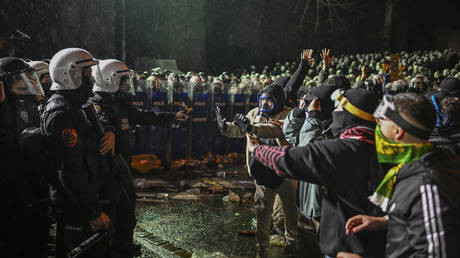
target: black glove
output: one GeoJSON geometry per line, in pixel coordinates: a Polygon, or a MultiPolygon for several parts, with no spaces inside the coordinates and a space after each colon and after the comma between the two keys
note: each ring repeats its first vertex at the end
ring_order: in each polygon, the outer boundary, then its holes
{"type": "Polygon", "coordinates": [[[241,113],[237,113],[234,118],[234,120],[236,123],[240,128],[243,132],[251,132],[252,128],[252,127],[248,118],[242,114],[241,113]]]}
{"type": "Polygon", "coordinates": [[[224,130],[227,128],[226,120],[222,115],[219,107],[216,107],[216,108],[215,112],[218,125],[219,129],[224,130]]]}
{"type": "Polygon", "coordinates": [[[305,118],[306,116],[306,110],[303,108],[296,107],[292,112],[293,116],[296,118],[305,118]]]}

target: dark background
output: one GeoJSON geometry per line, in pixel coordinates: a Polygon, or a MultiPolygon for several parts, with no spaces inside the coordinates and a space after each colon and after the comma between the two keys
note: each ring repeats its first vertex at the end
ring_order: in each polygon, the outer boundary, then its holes
{"type": "Polygon", "coordinates": [[[126,19],[126,61],[129,67],[135,67],[139,57],[147,57],[151,59],[175,59],[181,70],[207,71],[214,73],[252,64],[261,65],[298,58],[301,49],[308,48],[318,49],[325,47],[332,48],[334,54],[368,52],[383,50],[397,51],[453,48],[460,49],[460,27],[458,15],[460,1],[435,1],[423,0],[413,1],[395,0],[391,1],[373,0],[333,0],[341,6],[327,6],[325,0],[125,0],[125,10],[122,9],[122,0],[50,0],[46,1],[2,0],[0,4],[0,50],[3,57],[14,47],[16,56],[35,60],[49,58],[60,49],[68,47],[80,47],[86,49],[98,58],[122,58],[122,18],[124,12],[126,19]],[[16,28],[31,36],[31,40],[13,40],[5,39],[16,28]],[[389,33],[385,34],[384,25],[389,3],[393,4],[389,33]]]}

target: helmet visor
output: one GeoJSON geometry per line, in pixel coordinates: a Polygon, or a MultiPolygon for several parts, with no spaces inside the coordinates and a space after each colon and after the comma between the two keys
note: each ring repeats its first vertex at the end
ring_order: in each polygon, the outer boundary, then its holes
{"type": "Polygon", "coordinates": [[[11,75],[12,79],[11,87],[10,88],[13,93],[17,95],[44,95],[44,92],[41,85],[38,77],[35,71],[31,70],[32,71],[25,71],[17,74],[11,75]]]}
{"type": "Polygon", "coordinates": [[[128,93],[134,96],[135,95],[133,77],[133,73],[128,70],[126,71],[120,72],[120,82],[119,87],[120,91],[125,92],[123,93],[128,93]]]}

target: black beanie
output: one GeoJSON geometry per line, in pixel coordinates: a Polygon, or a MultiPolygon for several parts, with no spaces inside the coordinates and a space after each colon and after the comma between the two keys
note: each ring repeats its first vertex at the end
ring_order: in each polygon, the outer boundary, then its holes
{"type": "Polygon", "coordinates": [[[331,94],[336,90],[332,87],[316,86],[318,87],[314,87],[305,95],[307,95],[305,99],[310,101],[316,98],[318,98],[320,102],[321,110],[321,120],[326,120],[330,118],[332,118],[332,112],[334,109],[334,103],[331,99],[331,94]]]}
{"type": "Polygon", "coordinates": [[[440,85],[440,89],[441,91],[446,93],[453,97],[460,97],[460,79],[458,79],[454,77],[447,77],[442,81],[440,85]]]}
{"type": "Polygon", "coordinates": [[[332,77],[327,79],[326,79],[322,85],[325,86],[331,86],[335,88],[336,89],[342,89],[346,90],[351,88],[351,85],[349,79],[344,76],[340,75],[336,75],[332,77]]]}
{"type": "Polygon", "coordinates": [[[353,88],[348,90],[347,90],[344,95],[350,103],[362,110],[372,115],[379,104],[377,95],[373,92],[365,89],[357,88],[353,88]]]}

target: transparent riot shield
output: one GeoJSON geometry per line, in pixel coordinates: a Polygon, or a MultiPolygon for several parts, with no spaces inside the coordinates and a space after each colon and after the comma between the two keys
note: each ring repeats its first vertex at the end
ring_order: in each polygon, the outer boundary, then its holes
{"type": "Polygon", "coordinates": [[[215,114],[215,107],[219,106],[222,111],[223,115],[229,118],[228,120],[233,120],[228,116],[231,115],[230,98],[228,93],[229,85],[225,85],[219,81],[215,81],[210,86],[212,94],[211,95],[211,108],[210,131],[210,138],[211,140],[209,148],[211,153],[216,154],[224,154],[228,152],[228,138],[226,137],[219,131],[215,114]]]}
{"type": "Polygon", "coordinates": [[[248,108],[250,110],[251,110],[258,107],[258,100],[260,93],[261,88],[257,85],[253,83],[250,83],[249,98],[247,102],[248,108]]]}
{"type": "MultiPolygon", "coordinates": [[[[148,127],[149,129],[147,141],[149,142],[150,146],[150,151],[147,153],[152,153],[162,160],[163,165],[166,160],[167,141],[169,124],[161,124],[159,125],[153,125],[148,127]]],[[[165,112],[169,111],[168,104],[168,92],[164,90],[167,88],[165,81],[160,80],[152,81],[150,83],[150,90],[149,94],[150,98],[149,110],[153,110],[156,112],[165,112]]]]}
{"type": "MultiPolygon", "coordinates": [[[[248,111],[247,101],[249,97],[248,90],[243,87],[245,86],[238,83],[231,83],[230,86],[229,97],[230,95],[231,118],[235,116],[235,114],[240,113],[246,115],[248,111]]],[[[245,153],[245,144],[246,138],[228,138],[229,144],[229,152],[232,153],[236,152],[237,153],[245,153]]]]}
{"type": "MultiPolygon", "coordinates": [[[[170,146],[170,156],[172,160],[177,159],[183,159],[187,157],[188,151],[188,137],[189,123],[188,121],[184,122],[172,121],[170,128],[169,140],[170,146]]],[[[189,109],[191,102],[188,96],[189,87],[187,83],[180,81],[174,83],[168,82],[168,103],[170,111],[175,113],[181,111],[185,111],[189,109]]]]}
{"type": "Polygon", "coordinates": [[[189,83],[190,95],[192,102],[191,106],[193,110],[191,114],[191,128],[190,132],[191,150],[191,156],[198,156],[205,155],[209,152],[210,138],[210,122],[209,122],[211,106],[210,103],[211,98],[209,92],[209,85],[206,83],[189,83]]]}

